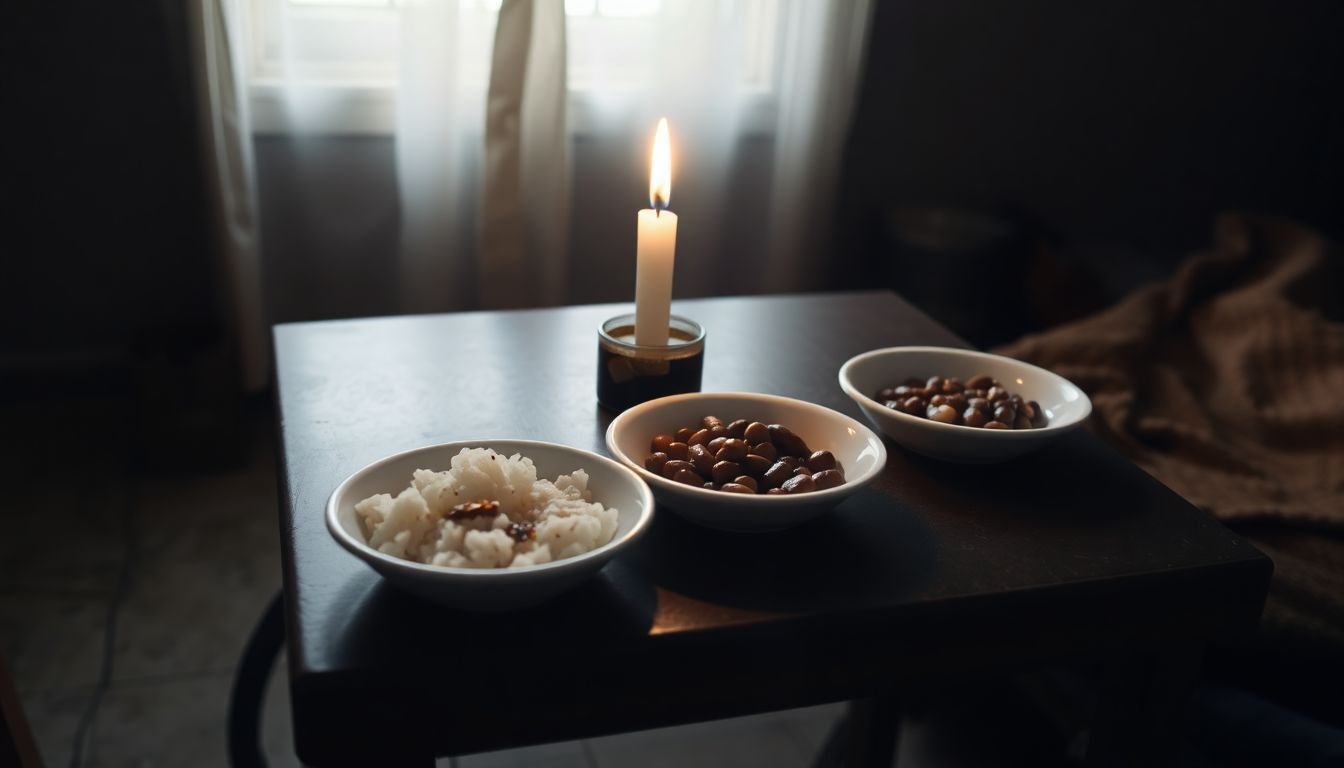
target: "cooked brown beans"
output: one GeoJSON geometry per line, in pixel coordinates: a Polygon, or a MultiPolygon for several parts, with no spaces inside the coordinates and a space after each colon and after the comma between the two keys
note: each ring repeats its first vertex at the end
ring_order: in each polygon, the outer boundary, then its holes
{"type": "Polygon", "coordinates": [[[715,454],[716,458],[721,460],[738,461],[745,457],[750,451],[749,447],[745,440],[737,439],[728,439],[715,454]]]}
{"type": "Polygon", "coordinates": [[[778,424],[771,424],[768,428],[772,441],[781,454],[802,457],[808,456],[811,452],[805,442],[790,430],[782,425],[778,424]]]}
{"type": "MultiPolygon", "coordinates": [[[[730,422],[711,415],[701,419],[697,424],[654,436],[650,444],[650,454],[644,460],[645,468],[676,482],[734,493],[768,494],[800,493],[837,487],[845,482],[843,470],[830,450],[812,450],[804,439],[783,425],[740,419],[730,422]]],[[[901,392],[925,392],[922,381],[900,385],[901,392]]],[[[962,391],[958,383],[949,393],[962,391]]],[[[919,397],[920,407],[924,407],[925,399],[919,397]]],[[[956,398],[964,402],[963,395],[955,394],[956,398]]],[[[940,380],[940,388],[949,386],[940,380]]]]}
{"type": "Polygon", "coordinates": [[[737,463],[730,461],[719,461],[713,465],[710,471],[710,478],[714,483],[723,484],[732,481],[740,475],[740,467],[737,463]]]}
{"type": "Polygon", "coordinates": [[[800,474],[792,477],[784,483],[781,487],[785,492],[790,494],[810,492],[816,490],[816,484],[810,474],[800,474]]]}
{"type": "Polygon", "coordinates": [[[814,472],[819,472],[834,469],[837,463],[835,457],[831,452],[824,450],[815,451],[808,459],[807,466],[814,472]]]}
{"type": "Polygon", "coordinates": [[[838,486],[844,482],[844,477],[837,469],[829,469],[815,473],[812,477],[818,489],[822,490],[838,486]]]}
{"type": "Polygon", "coordinates": [[[646,469],[660,475],[662,474],[663,468],[669,459],[668,455],[663,452],[655,452],[646,458],[644,464],[646,469]]]}
{"type": "Polygon", "coordinates": [[[911,378],[897,386],[883,387],[875,392],[874,399],[893,410],[947,424],[990,429],[1028,429],[1045,427],[1048,422],[1045,412],[1036,401],[1025,401],[988,375],[978,375],[963,382],[954,377],[932,376],[925,380],[911,378]]]}
{"type": "Polygon", "coordinates": [[[689,447],[689,461],[693,464],[696,471],[703,475],[708,475],[715,462],[714,457],[704,445],[695,444],[689,447]]]}

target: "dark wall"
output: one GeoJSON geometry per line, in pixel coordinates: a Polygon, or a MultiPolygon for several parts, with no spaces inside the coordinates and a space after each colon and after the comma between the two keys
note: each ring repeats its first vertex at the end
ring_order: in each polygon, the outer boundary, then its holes
{"type": "MultiPolygon", "coordinates": [[[[32,2],[0,7],[5,109],[0,178],[0,288],[0,390],[14,408],[73,408],[88,401],[102,414],[124,413],[128,431],[122,454],[146,469],[237,461],[247,444],[236,358],[220,324],[221,286],[212,252],[184,4],[173,0],[77,1],[58,3],[32,2]]],[[[72,424],[64,439],[83,446],[82,424],[72,424]]],[[[37,439],[16,430],[18,443],[37,439]]]]}
{"type": "Polygon", "coordinates": [[[5,12],[6,114],[2,187],[5,229],[0,235],[0,280],[6,291],[0,314],[0,363],[7,367],[118,356],[132,349],[176,346],[215,337],[215,303],[182,10],[175,3],[139,2],[27,3],[5,12]]]}
{"type": "MultiPolygon", "coordinates": [[[[1207,241],[1213,214],[1230,208],[1282,212],[1338,235],[1344,202],[1344,5],[1326,0],[1223,3],[1140,2],[1105,4],[1042,0],[1000,3],[881,0],[875,8],[867,68],[847,154],[840,202],[844,250],[866,256],[871,267],[881,272],[899,249],[904,225],[892,222],[893,210],[932,207],[989,213],[1011,231],[993,247],[980,241],[970,249],[1039,258],[1042,243],[1048,243],[1056,260],[1088,268],[1118,289],[1156,273],[1184,252],[1207,241]]],[[[912,293],[957,278],[925,274],[901,287],[912,293]]]]}

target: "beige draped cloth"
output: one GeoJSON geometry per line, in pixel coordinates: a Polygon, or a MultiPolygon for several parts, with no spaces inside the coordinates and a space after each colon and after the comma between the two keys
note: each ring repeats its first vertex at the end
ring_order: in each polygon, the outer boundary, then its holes
{"type": "Polygon", "coordinates": [[[1090,428],[1179,494],[1248,537],[1274,561],[1275,571],[1262,624],[1262,638],[1282,646],[1317,650],[1344,649],[1344,322],[1344,287],[1339,253],[1317,234],[1281,220],[1229,214],[1218,220],[1213,249],[1190,257],[1169,281],[1141,288],[1108,310],[1074,323],[1022,339],[998,351],[1051,369],[1079,384],[1094,401],[1090,428]]]}

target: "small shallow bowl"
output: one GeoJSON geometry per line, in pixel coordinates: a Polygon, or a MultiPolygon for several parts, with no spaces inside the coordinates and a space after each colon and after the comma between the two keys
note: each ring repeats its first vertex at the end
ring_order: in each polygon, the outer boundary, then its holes
{"type": "Polygon", "coordinates": [[[893,347],[866,352],[848,360],[839,370],[840,387],[860,406],[868,418],[894,441],[913,451],[942,460],[967,463],[988,463],[1005,460],[1034,450],[1083,423],[1091,412],[1091,402],[1083,391],[1063,377],[1033,365],[1002,356],[975,351],[941,347],[893,347]],[[1049,421],[1045,427],[1025,430],[994,430],[946,424],[896,411],[873,399],[878,389],[898,385],[907,378],[954,377],[964,381],[982,373],[1001,381],[1008,390],[1042,406],[1049,421]]]}
{"type": "Polygon", "coordinates": [[[651,487],[659,504],[695,523],[720,530],[750,532],[786,529],[824,514],[879,475],[886,461],[886,450],[881,438],[861,422],[819,405],[786,397],[749,393],[691,393],[650,400],[622,412],[610,423],[605,440],[612,455],[639,474],[651,487]],[[831,450],[844,472],[847,482],[834,488],[795,495],[759,495],[733,494],[674,482],[643,468],[653,436],[672,433],[679,428],[697,424],[708,414],[730,421],[740,419],[782,424],[804,439],[812,450],[831,450]]]}
{"type": "Polygon", "coordinates": [[[506,610],[534,605],[578,585],[624,548],[632,544],[649,527],[654,511],[654,499],[647,485],[629,468],[595,453],[558,444],[526,440],[485,439],[432,445],[395,454],[360,469],[340,484],[330,496],[326,510],[326,526],[337,542],[394,584],[434,602],[449,606],[479,610],[506,610]],[[368,546],[354,509],[356,503],[379,492],[395,494],[409,486],[414,469],[446,470],[460,450],[471,447],[490,448],[503,455],[518,453],[534,461],[539,478],[553,479],[581,468],[588,474],[592,500],[618,510],[618,527],[610,542],[587,553],[545,564],[503,569],[450,568],[417,563],[380,552],[368,546]]]}

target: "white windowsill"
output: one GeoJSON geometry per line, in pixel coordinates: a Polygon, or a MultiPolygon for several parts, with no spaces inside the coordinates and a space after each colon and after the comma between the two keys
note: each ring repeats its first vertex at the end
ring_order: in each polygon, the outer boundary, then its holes
{"type": "MultiPolygon", "coordinates": [[[[253,135],[391,136],[395,133],[397,86],[382,81],[282,85],[279,81],[255,80],[250,85],[249,102],[253,135]],[[290,109],[293,103],[303,104],[302,110],[290,109]]],[[[774,135],[777,118],[777,101],[773,93],[764,90],[748,97],[740,130],[740,135],[763,136],[774,135]]],[[[568,106],[568,121],[570,134],[581,136],[593,134],[598,126],[595,102],[585,90],[571,90],[568,106]]]]}

